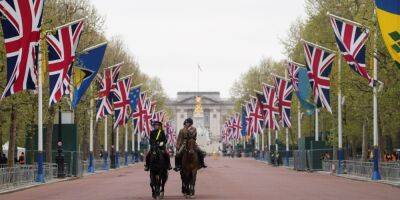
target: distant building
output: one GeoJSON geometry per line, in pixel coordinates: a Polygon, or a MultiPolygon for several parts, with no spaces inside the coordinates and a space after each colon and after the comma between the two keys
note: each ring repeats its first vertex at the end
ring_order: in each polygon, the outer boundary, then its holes
{"type": "Polygon", "coordinates": [[[210,152],[216,149],[219,145],[220,135],[223,122],[225,116],[232,110],[234,105],[233,101],[226,99],[221,98],[219,92],[177,92],[177,99],[171,99],[167,102],[167,106],[172,109],[173,113],[173,121],[175,121],[176,130],[180,130],[183,126],[183,123],[186,118],[194,118],[195,101],[197,96],[201,96],[201,101],[203,112],[203,119],[201,123],[203,123],[203,127],[208,130],[207,136],[203,138],[198,138],[198,142],[203,148],[207,146],[201,144],[205,142],[205,138],[210,141],[213,145],[208,145],[206,151],[210,152]]]}

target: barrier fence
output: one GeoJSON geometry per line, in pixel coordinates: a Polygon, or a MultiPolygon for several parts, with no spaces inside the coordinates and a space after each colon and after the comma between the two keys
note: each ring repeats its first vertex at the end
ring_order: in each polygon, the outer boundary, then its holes
{"type": "MultiPolygon", "coordinates": [[[[359,177],[370,178],[372,177],[373,167],[373,162],[368,162],[352,160],[343,160],[341,164],[343,169],[342,173],[345,174],[359,177]]],[[[400,162],[381,162],[379,167],[382,180],[395,181],[397,182],[400,181],[400,162]]],[[[325,171],[334,173],[338,173],[339,162],[336,160],[323,160],[322,162],[324,172],[325,171]]]]}
{"type": "MultiPolygon", "coordinates": [[[[297,170],[321,170],[335,173],[339,173],[338,169],[339,165],[338,160],[330,160],[323,157],[328,154],[332,157],[332,149],[317,149],[315,150],[295,150],[290,152],[288,160],[288,164],[286,164],[285,151],[279,151],[278,156],[279,164],[291,167],[297,170]]],[[[348,160],[342,160],[342,173],[358,177],[371,178],[373,169],[373,162],[364,162],[359,160],[353,159],[348,160]]],[[[379,167],[380,173],[382,180],[400,182],[400,161],[395,162],[381,162],[379,167]]],[[[267,151],[263,152],[256,152],[254,155],[255,159],[271,164],[276,165],[276,154],[272,151],[267,151]]]]}
{"type": "MultiPolygon", "coordinates": [[[[93,159],[94,171],[104,170],[104,159],[102,158],[98,158],[100,159],[93,159]]],[[[90,160],[84,160],[85,161],[82,161],[83,170],[82,168],[83,173],[88,173],[89,161],[90,160]]],[[[119,167],[121,167],[125,166],[125,159],[124,154],[120,154],[118,161],[119,167]]],[[[132,154],[129,154],[128,157],[128,164],[131,164],[136,162],[140,162],[140,158],[139,160],[136,159],[139,159],[135,156],[136,157],[132,158],[132,154]]],[[[110,159],[108,156],[108,160],[107,165],[108,165],[107,169],[111,168],[110,167],[110,159]]]]}
{"type": "MultiPolygon", "coordinates": [[[[18,165],[14,167],[4,167],[0,168],[0,191],[24,186],[27,185],[35,183],[36,178],[37,174],[37,165],[18,165]]],[[[52,180],[52,179],[57,177],[57,164],[53,163],[46,163],[44,164],[44,168],[45,180],[47,181],[52,180]]]]}

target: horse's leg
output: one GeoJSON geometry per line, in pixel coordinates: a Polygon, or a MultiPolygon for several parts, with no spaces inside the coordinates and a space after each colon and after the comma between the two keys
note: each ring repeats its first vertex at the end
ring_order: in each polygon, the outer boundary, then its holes
{"type": "Polygon", "coordinates": [[[162,175],[161,183],[161,187],[160,198],[163,199],[164,197],[165,185],[167,181],[168,177],[168,172],[169,171],[165,170],[162,175]]]}
{"type": "Polygon", "coordinates": [[[185,181],[183,172],[182,171],[180,172],[181,178],[181,185],[182,183],[181,190],[182,194],[185,194],[185,181]]]}
{"type": "Polygon", "coordinates": [[[151,171],[150,174],[150,185],[152,192],[152,197],[155,198],[156,198],[155,191],[155,185],[154,187],[155,182],[155,178],[153,173],[151,171]]]}
{"type": "Polygon", "coordinates": [[[193,173],[192,178],[192,194],[190,195],[194,196],[195,194],[195,187],[197,175],[197,170],[193,170],[192,175],[193,173]]]}
{"type": "Polygon", "coordinates": [[[161,183],[161,179],[160,174],[156,176],[156,181],[157,179],[156,184],[156,196],[158,197],[160,194],[161,183]]]}

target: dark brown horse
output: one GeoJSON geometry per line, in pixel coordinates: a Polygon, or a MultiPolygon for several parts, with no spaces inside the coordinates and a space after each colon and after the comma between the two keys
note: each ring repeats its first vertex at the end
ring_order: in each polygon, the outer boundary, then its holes
{"type": "Polygon", "coordinates": [[[165,159],[164,158],[163,153],[164,151],[157,145],[158,146],[151,147],[150,156],[150,186],[152,190],[152,197],[155,199],[163,199],[164,197],[164,188],[166,183],[168,179],[168,174],[167,163],[165,159]]]}
{"type": "Polygon", "coordinates": [[[185,148],[183,152],[182,159],[182,168],[180,172],[181,176],[182,184],[182,192],[185,196],[187,198],[193,197],[195,194],[195,185],[197,173],[197,171],[199,168],[199,162],[198,155],[196,151],[196,140],[193,138],[189,138],[186,142],[185,148]]]}

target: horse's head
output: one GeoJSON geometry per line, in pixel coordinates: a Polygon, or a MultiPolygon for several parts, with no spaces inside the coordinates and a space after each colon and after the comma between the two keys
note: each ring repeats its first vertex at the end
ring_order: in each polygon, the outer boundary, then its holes
{"type": "Polygon", "coordinates": [[[196,147],[196,143],[195,139],[191,138],[187,140],[186,144],[186,148],[189,153],[190,154],[194,154],[195,152],[196,147]]]}

